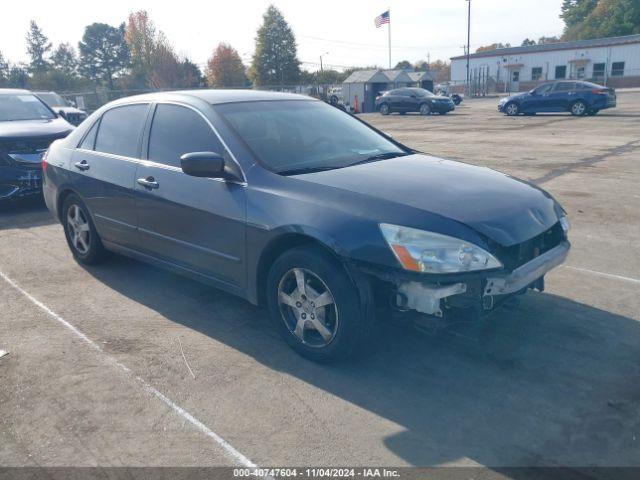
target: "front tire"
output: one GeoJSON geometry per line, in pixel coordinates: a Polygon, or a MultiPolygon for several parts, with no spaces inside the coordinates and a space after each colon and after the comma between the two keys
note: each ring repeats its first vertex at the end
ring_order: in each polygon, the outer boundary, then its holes
{"type": "Polygon", "coordinates": [[[346,359],[356,351],[363,336],[364,328],[363,311],[358,290],[347,274],[343,266],[328,253],[318,248],[296,247],[282,254],[272,265],[267,278],[267,299],[269,311],[272,322],[288,345],[300,355],[314,361],[324,362],[346,359]]]}
{"type": "Polygon", "coordinates": [[[62,221],[67,242],[72,253],[75,259],[81,263],[86,264],[96,264],[103,260],[106,256],[106,252],[99,237],[87,208],[80,198],[76,194],[71,194],[63,201],[62,214],[62,221]]]}
{"type": "Polygon", "coordinates": [[[420,105],[420,110],[419,108],[420,115],[429,115],[431,112],[431,108],[429,104],[427,103],[422,103],[424,104],[420,105]]]}
{"type": "Polygon", "coordinates": [[[390,111],[390,108],[388,104],[387,103],[383,103],[380,107],[380,113],[383,115],[389,115],[390,111]]]}
{"type": "Polygon", "coordinates": [[[517,116],[520,112],[520,108],[518,104],[514,102],[511,102],[506,104],[504,108],[505,113],[509,116],[517,116]]]}
{"type": "Polygon", "coordinates": [[[584,101],[580,100],[578,100],[572,104],[570,108],[570,111],[573,116],[582,116],[586,114],[587,112],[587,106],[584,101]]]}

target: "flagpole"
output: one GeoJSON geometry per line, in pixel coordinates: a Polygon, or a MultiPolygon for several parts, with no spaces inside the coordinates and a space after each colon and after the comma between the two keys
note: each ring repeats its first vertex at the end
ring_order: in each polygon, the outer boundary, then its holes
{"type": "Polygon", "coordinates": [[[390,6],[388,9],[389,16],[388,29],[388,39],[389,59],[389,69],[393,68],[392,67],[391,52],[391,29],[390,10],[390,6]]]}

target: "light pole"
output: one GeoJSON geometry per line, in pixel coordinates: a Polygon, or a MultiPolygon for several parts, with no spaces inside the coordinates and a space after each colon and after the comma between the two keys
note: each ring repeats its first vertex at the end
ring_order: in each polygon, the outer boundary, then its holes
{"type": "Polygon", "coordinates": [[[471,0],[466,0],[468,3],[468,14],[467,37],[467,46],[466,51],[467,55],[466,62],[466,73],[467,95],[471,97],[470,76],[470,22],[471,4],[471,0]]]}

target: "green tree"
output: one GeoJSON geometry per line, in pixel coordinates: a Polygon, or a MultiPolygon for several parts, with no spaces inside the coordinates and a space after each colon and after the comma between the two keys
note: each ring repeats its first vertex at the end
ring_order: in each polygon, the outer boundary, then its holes
{"type": "Polygon", "coordinates": [[[9,73],[9,65],[7,61],[5,59],[1,51],[0,53],[0,87],[5,86],[7,85],[9,73]]]}
{"type": "Polygon", "coordinates": [[[536,41],[532,39],[526,38],[521,44],[521,46],[531,46],[536,45],[536,41]]]}
{"type": "Polygon", "coordinates": [[[503,44],[501,43],[494,43],[489,45],[483,46],[477,48],[475,53],[479,53],[496,50],[497,49],[509,48],[511,47],[510,43],[503,44]]]}
{"type": "Polygon", "coordinates": [[[9,65],[8,75],[7,80],[7,86],[15,88],[26,88],[29,82],[28,66],[24,64],[20,63],[21,64],[13,64],[9,65]]]}
{"type": "Polygon", "coordinates": [[[190,59],[187,58],[182,61],[181,65],[182,77],[182,88],[195,88],[205,86],[206,82],[202,72],[197,64],[193,63],[190,59]]]}
{"type": "Polygon", "coordinates": [[[292,30],[279,10],[271,4],[263,16],[263,22],[257,32],[255,53],[250,71],[250,77],[257,86],[268,85],[283,85],[297,83],[300,77],[300,63],[297,57],[297,49],[295,37],[292,30]]]}
{"type": "Polygon", "coordinates": [[[240,56],[236,49],[225,43],[220,43],[213,53],[207,64],[207,76],[208,84],[213,87],[225,88],[234,87],[241,87],[246,85],[247,81],[245,73],[245,69],[240,56]]]}
{"type": "Polygon", "coordinates": [[[77,74],[78,64],[78,58],[75,49],[68,43],[62,43],[54,50],[51,56],[51,64],[53,68],[74,78],[77,74]]]}
{"type": "Polygon", "coordinates": [[[114,77],[122,74],[128,66],[129,58],[129,50],[124,38],[124,23],[117,28],[103,23],[94,23],[85,27],[85,31],[82,40],[79,44],[80,56],[80,70],[83,75],[94,81],[104,81],[110,89],[114,89],[114,77]]]}
{"type": "Polygon", "coordinates": [[[561,41],[557,36],[551,36],[549,37],[543,36],[538,39],[538,45],[542,45],[546,44],[557,43],[561,41]]]}
{"type": "Polygon", "coordinates": [[[565,23],[565,28],[563,38],[567,40],[574,40],[640,34],[640,2],[636,0],[564,0],[561,17],[565,23]]]}
{"type": "Polygon", "coordinates": [[[406,60],[402,60],[395,65],[394,69],[411,69],[413,68],[411,63],[410,62],[406,60]]]}
{"type": "Polygon", "coordinates": [[[45,72],[49,67],[49,63],[45,57],[52,47],[51,43],[35,21],[30,21],[30,27],[26,36],[27,46],[27,51],[30,57],[30,69],[32,73],[37,72],[45,72]]]}

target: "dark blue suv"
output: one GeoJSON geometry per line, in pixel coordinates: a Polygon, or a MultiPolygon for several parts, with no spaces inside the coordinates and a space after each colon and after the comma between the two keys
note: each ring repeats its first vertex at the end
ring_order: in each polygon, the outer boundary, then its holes
{"type": "Polygon", "coordinates": [[[576,81],[557,81],[543,84],[528,92],[516,94],[501,100],[498,106],[498,110],[510,116],[521,114],[533,114],[541,112],[570,112],[573,116],[594,115],[603,109],[616,107],[616,95],[614,89],[588,82],[576,81]]]}

